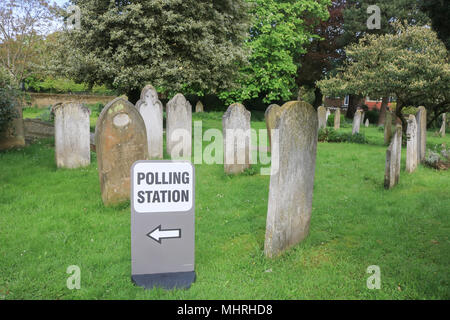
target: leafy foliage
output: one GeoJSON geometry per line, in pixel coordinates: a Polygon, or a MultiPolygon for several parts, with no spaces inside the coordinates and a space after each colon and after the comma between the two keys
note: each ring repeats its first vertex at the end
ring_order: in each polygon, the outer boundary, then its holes
{"type": "Polygon", "coordinates": [[[318,142],[335,142],[339,143],[343,142],[352,143],[367,144],[368,142],[364,134],[358,133],[352,134],[348,132],[341,132],[337,131],[332,128],[321,128],[318,133],[318,142]]]}
{"type": "Polygon", "coordinates": [[[21,94],[17,87],[15,86],[13,81],[6,71],[0,68],[0,132],[4,130],[7,126],[9,122],[18,116],[17,107],[19,106],[21,94]]]}
{"type": "Polygon", "coordinates": [[[267,103],[282,100],[288,100],[297,95],[297,90],[295,80],[298,68],[295,57],[306,52],[305,47],[312,39],[318,38],[311,26],[311,20],[313,25],[329,17],[327,6],[330,2],[329,0],[304,0],[300,1],[292,0],[283,1],[269,0],[250,0],[253,4],[251,12],[253,23],[246,46],[251,53],[248,64],[241,68],[238,82],[240,86],[237,89],[221,93],[220,97],[229,103],[237,101],[242,101],[260,97],[267,103]]]}

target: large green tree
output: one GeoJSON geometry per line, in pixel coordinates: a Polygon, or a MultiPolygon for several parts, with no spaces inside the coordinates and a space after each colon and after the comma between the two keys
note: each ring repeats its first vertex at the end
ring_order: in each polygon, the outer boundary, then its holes
{"type": "Polygon", "coordinates": [[[347,47],[346,51],[349,58],[341,71],[337,75],[318,82],[318,84],[327,94],[338,95],[349,92],[365,96],[386,96],[393,95],[397,98],[396,114],[402,121],[406,131],[406,122],[402,113],[403,107],[424,105],[431,115],[430,122],[437,118],[440,114],[450,111],[450,67],[448,53],[442,41],[438,39],[436,33],[428,27],[412,26],[405,26],[399,23],[394,23],[393,27],[395,31],[391,34],[377,35],[367,35],[357,44],[353,44],[347,47]]]}
{"type": "MultiPolygon", "coordinates": [[[[422,3],[428,0],[346,0],[345,10],[343,12],[343,26],[342,24],[343,33],[340,42],[341,46],[345,46],[357,42],[367,34],[375,34],[379,35],[388,34],[392,34],[395,30],[390,23],[398,21],[404,22],[408,25],[423,25],[429,22],[427,15],[421,10],[422,3]],[[368,6],[376,5],[380,10],[380,29],[369,29],[367,25],[367,21],[372,14],[367,12],[368,6]]],[[[347,118],[353,118],[355,112],[358,104],[362,97],[356,96],[350,92],[347,92],[350,96],[348,109],[346,115],[347,118]]],[[[379,124],[384,124],[384,116],[388,102],[388,97],[383,95],[379,124]]]]}
{"type": "Polygon", "coordinates": [[[238,69],[246,60],[246,53],[242,45],[249,27],[247,4],[244,0],[226,0],[220,1],[198,0],[71,0],[72,4],[77,5],[81,12],[81,28],[67,32],[60,56],[66,74],[81,82],[107,84],[128,95],[130,101],[135,102],[139,97],[141,88],[148,82],[170,95],[176,92],[202,94],[206,92],[213,93],[231,87],[238,69]]]}
{"type": "Polygon", "coordinates": [[[248,0],[252,4],[251,15],[253,19],[246,45],[251,53],[248,64],[240,69],[239,88],[225,91],[221,95],[227,102],[240,101],[259,98],[268,103],[274,101],[291,99],[293,94],[297,95],[297,86],[295,82],[298,66],[295,59],[297,55],[306,52],[306,47],[311,40],[318,37],[314,32],[313,26],[324,20],[328,19],[329,14],[327,8],[331,0],[248,0]]]}

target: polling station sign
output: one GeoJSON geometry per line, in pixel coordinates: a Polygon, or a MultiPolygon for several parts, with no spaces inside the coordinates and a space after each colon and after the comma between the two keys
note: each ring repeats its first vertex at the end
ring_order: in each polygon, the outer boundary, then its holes
{"type": "Polygon", "coordinates": [[[195,173],[193,165],[186,161],[138,161],[131,167],[131,241],[132,279],[136,284],[147,288],[160,287],[168,289],[177,288],[189,288],[195,278],[194,264],[195,250],[195,173]]]}

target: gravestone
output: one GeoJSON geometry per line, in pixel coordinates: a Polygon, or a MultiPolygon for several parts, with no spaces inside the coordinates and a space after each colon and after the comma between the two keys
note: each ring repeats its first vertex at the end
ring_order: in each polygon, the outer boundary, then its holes
{"type": "Polygon", "coordinates": [[[166,109],[167,116],[166,125],[166,146],[168,154],[174,159],[190,159],[192,152],[192,106],[180,92],[174,96],[167,104],[166,109]]]}
{"type": "Polygon", "coordinates": [[[427,111],[424,106],[419,106],[417,114],[416,112],[417,128],[417,138],[418,146],[417,150],[418,158],[418,163],[421,163],[425,158],[426,151],[426,147],[427,117],[427,111]]]}
{"type": "Polygon", "coordinates": [[[267,131],[269,142],[269,148],[271,145],[271,133],[272,131],[275,127],[281,113],[281,107],[276,104],[272,104],[266,109],[265,114],[265,119],[267,131]]]}
{"type": "Polygon", "coordinates": [[[16,109],[18,117],[13,119],[6,125],[4,129],[0,131],[0,150],[6,150],[14,148],[21,148],[25,146],[25,134],[24,121],[22,113],[22,108],[18,108],[16,109]]]}
{"type": "Polygon", "coordinates": [[[361,117],[362,113],[361,110],[357,110],[355,113],[353,121],[352,134],[359,133],[361,121],[361,117]]]}
{"type": "Polygon", "coordinates": [[[365,127],[369,127],[369,119],[367,118],[365,122],[365,127]]]}
{"type": "Polygon", "coordinates": [[[417,124],[416,119],[414,115],[409,115],[409,117],[407,120],[407,130],[406,135],[407,141],[406,164],[406,171],[410,173],[416,171],[418,158],[417,153],[417,124]]]}
{"type": "Polygon", "coordinates": [[[392,115],[390,111],[386,111],[384,129],[384,144],[387,145],[389,144],[392,136],[392,115]]]}
{"type": "Polygon", "coordinates": [[[442,116],[442,124],[440,129],[439,134],[441,137],[445,137],[446,131],[446,113],[443,113],[442,116]]]}
{"type": "Polygon", "coordinates": [[[394,135],[390,144],[386,152],[385,176],[384,179],[384,186],[386,189],[390,189],[394,187],[398,183],[399,179],[401,163],[402,131],[402,125],[396,125],[394,135]]]}
{"type": "Polygon", "coordinates": [[[79,103],[71,102],[61,104],[57,104],[52,108],[54,115],[55,156],[57,168],[76,168],[88,166],[90,162],[90,109],[79,103]]]}
{"type": "Polygon", "coordinates": [[[365,113],[362,109],[361,112],[360,125],[364,124],[365,114],[365,113]]]}
{"type": "Polygon", "coordinates": [[[331,113],[329,109],[330,108],[326,108],[326,120],[325,120],[327,124],[328,118],[329,117],[331,113]]]}
{"type": "Polygon", "coordinates": [[[117,204],[130,199],[130,171],[134,162],[148,159],[148,148],[145,123],[140,114],[133,104],[122,98],[117,98],[106,105],[102,111],[97,121],[96,127],[95,140],[97,155],[99,177],[103,203],[108,206],[117,204]]]}
{"type": "Polygon", "coordinates": [[[198,101],[196,105],[195,110],[196,114],[198,112],[204,112],[204,107],[202,102],[200,101],[198,101]]]}
{"type": "Polygon", "coordinates": [[[336,130],[340,128],[340,108],[337,108],[334,116],[334,129],[336,130]]]}
{"type": "Polygon", "coordinates": [[[224,171],[228,174],[235,174],[243,172],[246,169],[250,167],[251,159],[250,151],[251,153],[251,129],[250,125],[251,113],[241,104],[237,103],[229,106],[222,119],[224,148],[224,171]]]}
{"type": "Polygon", "coordinates": [[[321,129],[326,127],[326,123],[327,117],[326,115],[327,111],[324,106],[319,106],[317,110],[318,118],[318,129],[321,129]]]}
{"type": "Polygon", "coordinates": [[[156,89],[150,85],[146,85],[142,91],[140,100],[136,104],[136,108],[140,113],[144,121],[146,128],[149,158],[153,159],[163,159],[163,105],[159,99],[156,89]]]}
{"type": "Polygon", "coordinates": [[[270,181],[265,241],[265,255],[269,257],[277,256],[285,250],[301,241],[308,235],[311,216],[318,133],[318,120],[317,113],[311,105],[305,102],[293,101],[285,104],[277,127],[279,131],[279,148],[274,148],[278,151],[279,166],[272,166],[270,181]]]}

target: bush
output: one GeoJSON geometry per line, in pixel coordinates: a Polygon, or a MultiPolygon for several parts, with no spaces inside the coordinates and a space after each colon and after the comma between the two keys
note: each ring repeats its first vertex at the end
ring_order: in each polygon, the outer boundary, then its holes
{"type": "Polygon", "coordinates": [[[53,122],[54,120],[54,113],[52,111],[52,106],[48,106],[40,115],[39,118],[43,121],[49,122],[53,122]]]}
{"type": "Polygon", "coordinates": [[[407,106],[409,107],[404,107],[401,111],[403,115],[411,115],[409,114],[416,115],[417,113],[417,108],[413,106],[407,106]]]}
{"type": "Polygon", "coordinates": [[[10,121],[19,116],[17,108],[20,104],[21,93],[11,80],[9,76],[4,70],[0,70],[0,132],[4,131],[7,127],[10,121]]]}
{"type": "Polygon", "coordinates": [[[371,111],[367,111],[365,117],[369,119],[370,124],[378,124],[380,114],[378,110],[369,110],[371,111]]]}
{"type": "Polygon", "coordinates": [[[429,167],[439,170],[447,170],[450,166],[450,148],[447,148],[445,144],[441,144],[443,145],[437,145],[432,149],[428,149],[426,153],[426,156],[424,160],[424,164],[429,167]]]}
{"type": "Polygon", "coordinates": [[[318,137],[318,141],[321,142],[334,142],[339,143],[343,142],[354,143],[364,144],[368,143],[368,142],[364,134],[358,133],[355,134],[339,132],[337,131],[332,128],[323,128],[319,130],[318,137]]]}

